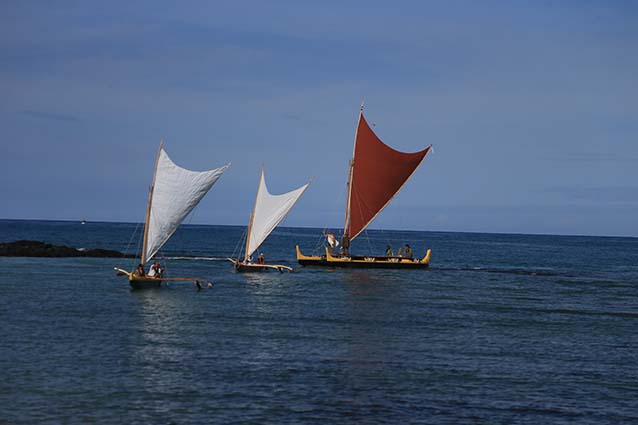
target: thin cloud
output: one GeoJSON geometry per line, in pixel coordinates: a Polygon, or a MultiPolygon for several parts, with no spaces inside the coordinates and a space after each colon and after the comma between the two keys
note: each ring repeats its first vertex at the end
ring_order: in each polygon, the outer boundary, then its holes
{"type": "Polygon", "coordinates": [[[35,110],[21,110],[16,113],[21,115],[25,115],[34,118],[40,119],[57,121],[64,122],[80,122],[81,120],[79,117],[71,115],[61,114],[35,110]]]}
{"type": "Polygon", "coordinates": [[[618,154],[602,153],[573,153],[575,154],[560,156],[555,156],[542,158],[542,160],[555,162],[584,163],[591,163],[610,162],[619,163],[638,162],[638,157],[632,156],[626,156],[618,154]]]}
{"type": "Polygon", "coordinates": [[[638,186],[605,186],[591,187],[565,186],[563,187],[554,187],[543,190],[544,193],[552,193],[573,201],[591,201],[599,204],[602,202],[614,204],[619,203],[630,205],[635,205],[638,199],[638,186]]]}

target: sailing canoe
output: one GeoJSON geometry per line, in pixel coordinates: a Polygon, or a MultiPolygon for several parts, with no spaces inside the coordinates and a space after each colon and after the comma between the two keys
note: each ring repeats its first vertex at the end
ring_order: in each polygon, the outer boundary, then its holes
{"type": "MultiPolygon", "coordinates": [[[[355,136],[353,153],[348,176],[348,187],[343,235],[347,236],[350,242],[354,241],[392,200],[410,178],[431,150],[431,145],[420,151],[412,153],[400,152],[385,144],[373,131],[365,119],[362,106],[359,115],[355,136]]],[[[347,253],[343,256],[331,255],[327,248],[326,255],[314,256],[305,256],[297,245],[296,252],[298,262],[303,265],[333,266],[342,267],[381,267],[404,268],[423,268],[429,266],[430,249],[421,260],[409,260],[399,257],[380,257],[372,255],[352,256],[347,253]]]]}
{"type": "Polygon", "coordinates": [[[303,194],[310,184],[310,182],[292,191],[278,195],[273,195],[268,192],[265,180],[264,168],[262,167],[259,184],[254,206],[250,218],[246,237],[244,257],[243,261],[229,258],[227,260],[233,263],[235,271],[240,272],[260,272],[272,270],[276,270],[282,272],[286,271],[293,272],[292,268],[284,265],[258,264],[251,262],[251,257],[258,249],[279,223],[283,220],[303,194]]]}
{"type": "MultiPolygon", "coordinates": [[[[152,184],[150,188],[143,237],[143,245],[140,257],[140,263],[143,267],[150,261],[170,238],[188,215],[199,203],[226,170],[230,164],[216,169],[200,172],[188,170],[178,166],[167,155],[161,142],[156,161],[152,184]]],[[[147,276],[141,276],[134,272],[129,272],[115,267],[119,274],[127,274],[131,288],[138,289],[150,287],[160,287],[162,282],[171,281],[206,281],[199,278],[155,278],[147,276]]]]}

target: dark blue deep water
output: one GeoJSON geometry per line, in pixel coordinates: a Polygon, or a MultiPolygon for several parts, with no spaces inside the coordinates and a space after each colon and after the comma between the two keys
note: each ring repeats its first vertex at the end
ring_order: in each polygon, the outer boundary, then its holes
{"type": "MultiPolygon", "coordinates": [[[[0,258],[0,424],[80,423],[175,424],[225,423],[389,423],[526,423],[613,424],[638,422],[638,238],[620,238],[374,231],[354,242],[353,250],[383,252],[385,245],[409,243],[421,256],[429,246],[433,251],[430,271],[338,270],[302,267],[292,274],[241,275],[231,272],[231,264],[218,259],[232,254],[245,229],[239,227],[184,226],[163,250],[166,257],[204,257],[197,259],[171,259],[166,262],[170,275],[202,276],[216,282],[215,288],[197,292],[190,283],[173,284],[160,290],[131,291],[126,280],[113,274],[112,266],[132,267],[133,260],[78,258],[53,259],[0,258]]],[[[0,220],[0,241],[32,239],[87,248],[96,247],[135,251],[139,238],[132,237],[136,224],[16,221],[0,220]]],[[[319,242],[320,229],[280,228],[263,247],[267,260],[295,266],[294,243],[309,253],[319,242]]]]}

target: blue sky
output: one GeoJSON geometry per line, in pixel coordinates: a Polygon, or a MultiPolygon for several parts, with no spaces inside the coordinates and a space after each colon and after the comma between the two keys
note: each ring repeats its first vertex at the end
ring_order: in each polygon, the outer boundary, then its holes
{"type": "Polygon", "coordinates": [[[372,227],[425,230],[638,236],[638,6],[635,2],[592,1],[308,2],[172,2],[150,1],[114,2],[12,2],[0,5],[0,218],[77,219],[123,221],[142,221],[156,151],[162,136],[171,159],[188,169],[203,170],[233,163],[188,221],[211,224],[246,224],[264,162],[270,192],[285,192],[315,177],[312,185],[284,223],[290,226],[338,227],[343,223],[346,176],[359,105],[365,98],[367,118],[383,141],[400,150],[416,151],[431,143],[435,149],[392,204],[378,217],[372,227]]]}

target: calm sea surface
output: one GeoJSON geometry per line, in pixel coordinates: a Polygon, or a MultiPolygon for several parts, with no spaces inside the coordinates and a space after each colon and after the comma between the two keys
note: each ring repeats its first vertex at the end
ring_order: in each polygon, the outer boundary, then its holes
{"type": "MultiPolygon", "coordinates": [[[[341,270],[297,267],[293,249],[296,242],[308,253],[319,244],[320,229],[278,228],[262,247],[268,261],[295,266],[297,273],[236,274],[223,258],[235,252],[245,228],[218,226],[183,226],[164,249],[168,271],[172,276],[200,276],[216,282],[215,288],[197,292],[190,283],[173,284],[160,290],[131,291],[125,278],[114,276],[113,266],[133,267],[133,260],[77,258],[0,258],[0,424],[74,423],[181,424],[220,423],[391,423],[534,423],[605,424],[638,423],[638,238],[619,238],[373,231],[357,240],[352,250],[383,252],[386,244],[410,244],[419,255],[432,248],[432,265],[429,271],[341,270]]],[[[0,220],[0,240],[33,239],[79,247],[136,251],[135,224],[17,221],[0,220]]]]}

